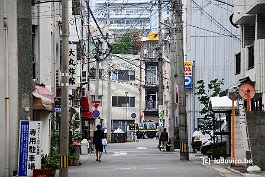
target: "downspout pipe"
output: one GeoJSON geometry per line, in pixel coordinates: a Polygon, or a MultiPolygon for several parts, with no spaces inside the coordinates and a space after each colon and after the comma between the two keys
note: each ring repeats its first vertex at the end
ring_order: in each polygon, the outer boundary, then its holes
{"type": "Polygon", "coordinates": [[[8,31],[7,12],[7,0],[3,0],[3,21],[4,39],[3,43],[4,47],[4,51],[5,67],[5,177],[9,177],[10,168],[9,161],[10,152],[9,147],[10,149],[9,142],[10,138],[9,129],[10,129],[9,122],[9,66],[8,47],[8,31]]]}

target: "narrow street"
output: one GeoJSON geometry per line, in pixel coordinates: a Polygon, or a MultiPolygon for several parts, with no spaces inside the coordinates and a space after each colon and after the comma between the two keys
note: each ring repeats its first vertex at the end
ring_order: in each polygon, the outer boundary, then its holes
{"type": "MultiPolygon", "coordinates": [[[[121,143],[109,144],[108,147],[107,156],[104,152],[102,159],[102,162],[97,162],[94,153],[90,157],[82,155],[81,160],[83,159],[82,165],[75,167],[69,167],[69,177],[137,177],[184,177],[216,177],[220,176],[218,173],[198,163],[193,162],[189,161],[180,161],[177,153],[171,152],[161,152],[156,148],[158,140],[152,139],[140,139],[140,142],[133,142],[121,143]]],[[[59,176],[58,171],[57,172],[57,176],[59,176]]]]}

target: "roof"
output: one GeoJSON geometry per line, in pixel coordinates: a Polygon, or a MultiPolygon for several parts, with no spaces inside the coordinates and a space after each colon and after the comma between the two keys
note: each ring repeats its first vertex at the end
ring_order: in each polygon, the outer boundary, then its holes
{"type": "MultiPolygon", "coordinates": [[[[228,96],[223,96],[225,97],[210,97],[210,109],[213,111],[228,111],[232,110],[232,100],[229,99],[228,96]]],[[[236,108],[236,103],[235,106],[236,108]]]]}

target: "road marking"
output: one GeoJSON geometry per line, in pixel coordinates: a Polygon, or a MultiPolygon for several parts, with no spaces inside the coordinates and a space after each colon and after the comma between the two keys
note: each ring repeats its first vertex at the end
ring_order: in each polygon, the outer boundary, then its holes
{"type": "Polygon", "coordinates": [[[113,152],[115,153],[111,156],[116,156],[127,155],[127,152],[125,151],[122,151],[118,152],[113,152]]]}
{"type": "Polygon", "coordinates": [[[158,168],[142,168],[132,167],[129,167],[125,168],[118,168],[116,169],[123,170],[158,170],[158,168]]]}
{"type": "Polygon", "coordinates": [[[137,149],[148,149],[145,147],[137,147],[137,149]]]}

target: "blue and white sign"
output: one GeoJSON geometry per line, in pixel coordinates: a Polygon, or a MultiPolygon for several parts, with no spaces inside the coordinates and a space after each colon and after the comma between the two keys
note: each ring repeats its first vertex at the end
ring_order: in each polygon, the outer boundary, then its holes
{"type": "Polygon", "coordinates": [[[192,87],[192,65],[193,63],[189,61],[185,61],[187,62],[184,62],[184,67],[185,83],[185,88],[191,89],[192,87]]]}
{"type": "Polygon", "coordinates": [[[185,76],[185,88],[192,88],[192,76],[185,76]]]}
{"type": "Polygon", "coordinates": [[[136,113],[132,113],[131,116],[132,118],[136,118],[136,113]]]}
{"type": "Polygon", "coordinates": [[[33,169],[40,169],[41,167],[41,142],[42,126],[42,121],[31,121],[24,120],[20,121],[19,142],[19,150],[18,159],[19,157],[18,164],[18,176],[33,176],[33,169]]]}
{"type": "Polygon", "coordinates": [[[97,118],[98,117],[100,116],[100,112],[98,110],[94,110],[93,112],[93,116],[97,118]]]}

